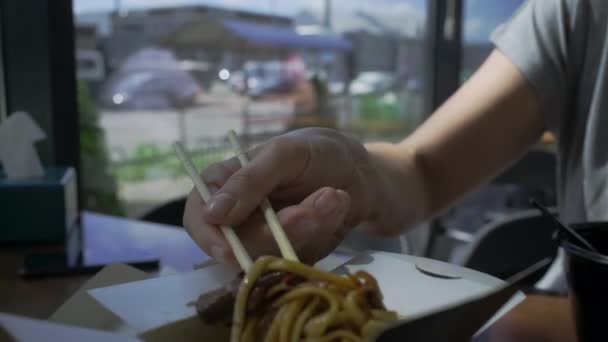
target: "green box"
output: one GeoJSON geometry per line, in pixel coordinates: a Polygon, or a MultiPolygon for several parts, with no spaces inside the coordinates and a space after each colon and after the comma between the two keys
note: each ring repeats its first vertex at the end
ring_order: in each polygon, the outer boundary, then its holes
{"type": "Polygon", "coordinates": [[[45,242],[64,242],[76,222],[78,216],[77,185],[75,172],[73,168],[47,168],[44,176],[19,180],[7,180],[4,174],[0,169],[0,243],[45,242]]]}

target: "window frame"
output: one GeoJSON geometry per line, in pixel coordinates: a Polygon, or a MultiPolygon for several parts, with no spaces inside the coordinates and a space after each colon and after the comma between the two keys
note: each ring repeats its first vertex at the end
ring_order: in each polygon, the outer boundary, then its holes
{"type": "Polygon", "coordinates": [[[463,30],[463,0],[427,0],[426,49],[425,53],[429,61],[425,71],[425,83],[427,87],[425,91],[425,110],[428,116],[452,95],[461,86],[459,81],[462,66],[463,30]]]}
{"type": "MultiPolygon", "coordinates": [[[[74,167],[80,185],[80,128],[78,111],[74,44],[73,5],[72,0],[5,0],[0,3],[0,32],[2,44],[2,79],[4,86],[2,92],[5,102],[7,115],[20,110],[28,112],[47,135],[47,139],[37,144],[38,151],[45,166],[74,167]]],[[[79,193],[80,201],[84,197],[79,193]]]]}

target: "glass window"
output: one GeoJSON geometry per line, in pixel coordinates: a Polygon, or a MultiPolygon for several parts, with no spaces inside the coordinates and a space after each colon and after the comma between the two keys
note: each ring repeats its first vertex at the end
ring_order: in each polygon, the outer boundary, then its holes
{"type": "MultiPolygon", "coordinates": [[[[5,91],[5,84],[4,67],[4,63],[2,54],[0,54],[0,122],[6,118],[7,114],[5,91]]],[[[3,51],[2,33],[0,29],[0,51],[3,51]]]]}
{"type": "Polygon", "coordinates": [[[501,24],[510,18],[525,0],[464,0],[463,29],[463,50],[461,76],[461,81],[463,82],[470,77],[472,73],[476,70],[487,57],[494,47],[490,40],[491,33],[501,24]]]}
{"type": "Polygon", "coordinates": [[[86,208],[138,217],[162,204],[183,197],[192,187],[171,149],[171,142],[179,140],[187,146],[200,168],[230,155],[224,136],[229,129],[235,129],[246,143],[254,144],[292,129],[311,126],[330,127],[354,134],[363,139],[401,139],[418,125],[422,117],[424,45],[426,0],[348,0],[188,1],[160,0],[152,2],[140,0],[104,1],[75,0],[77,73],[79,80],[81,113],[84,117],[82,131],[83,176],[86,184],[86,208]]]}

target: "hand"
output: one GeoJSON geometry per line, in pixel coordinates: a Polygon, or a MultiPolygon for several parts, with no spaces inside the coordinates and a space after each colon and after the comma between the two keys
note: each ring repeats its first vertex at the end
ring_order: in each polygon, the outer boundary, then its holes
{"type": "Polygon", "coordinates": [[[289,238],[302,262],[312,263],[329,254],[343,239],[353,226],[367,218],[372,208],[368,181],[366,175],[370,167],[370,159],[367,150],[358,142],[335,131],[327,129],[301,129],[272,139],[247,153],[251,163],[242,169],[237,159],[233,158],[213,165],[204,170],[201,175],[214,194],[206,205],[196,191],[191,192],[187,201],[184,216],[184,225],[197,244],[210,255],[223,262],[235,263],[234,256],[217,226],[223,224],[232,225],[253,258],[266,254],[278,255],[278,249],[259,209],[259,205],[266,196],[270,199],[289,238]]]}

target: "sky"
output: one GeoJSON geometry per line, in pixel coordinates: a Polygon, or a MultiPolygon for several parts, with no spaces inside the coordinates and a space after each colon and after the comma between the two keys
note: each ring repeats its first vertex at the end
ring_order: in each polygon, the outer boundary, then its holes
{"type": "Polygon", "coordinates": [[[507,20],[518,8],[523,2],[523,0],[464,0],[464,32],[463,36],[464,40],[470,42],[487,41],[490,34],[500,24],[507,20]]]}
{"type": "MultiPolygon", "coordinates": [[[[364,27],[368,22],[357,13],[363,12],[376,18],[386,26],[407,35],[415,35],[425,25],[426,0],[332,0],[332,19],[333,27],[336,31],[341,32],[364,27]]],[[[187,5],[208,5],[260,12],[292,16],[303,10],[308,11],[321,18],[324,6],[324,0],[74,0],[74,10],[77,15],[90,12],[106,12],[115,9],[118,5],[124,10],[128,10],[187,5]]],[[[478,41],[487,41],[490,34],[496,26],[508,18],[522,2],[522,0],[465,0],[465,17],[464,38],[465,42],[478,41]]]]}

